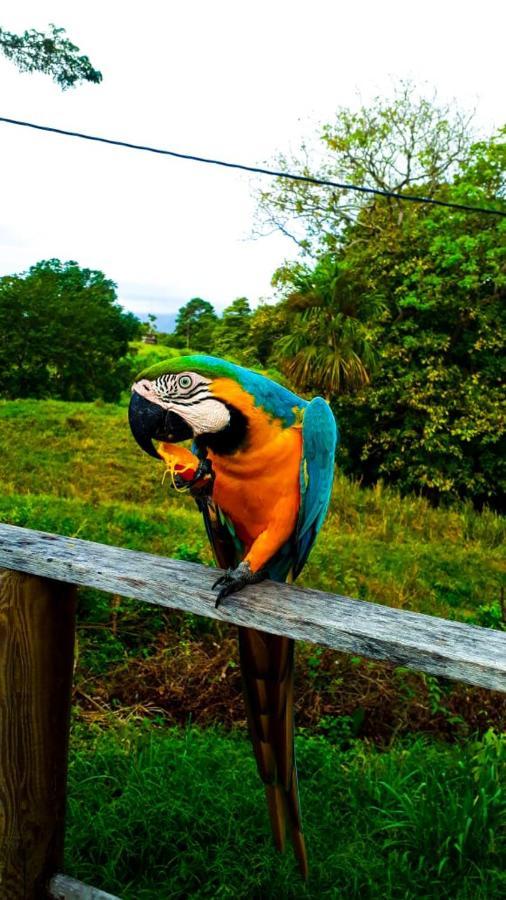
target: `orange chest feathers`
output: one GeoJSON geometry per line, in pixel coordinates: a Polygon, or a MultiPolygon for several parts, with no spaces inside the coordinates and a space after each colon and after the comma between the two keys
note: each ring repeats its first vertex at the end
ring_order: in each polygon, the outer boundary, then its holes
{"type": "Polygon", "coordinates": [[[302,448],[302,438],[300,425],[285,429],[273,429],[267,441],[227,456],[209,452],[215,474],[213,496],[216,502],[230,518],[240,539],[248,545],[269,527],[278,526],[280,533],[289,534],[295,529],[300,503],[300,467],[302,448]]]}

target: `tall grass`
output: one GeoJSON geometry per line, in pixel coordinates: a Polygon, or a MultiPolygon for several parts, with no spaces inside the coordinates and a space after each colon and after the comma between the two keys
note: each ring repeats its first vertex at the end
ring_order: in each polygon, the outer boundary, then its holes
{"type": "Polygon", "coordinates": [[[501,781],[506,775],[506,741],[490,732],[479,743],[449,747],[418,740],[380,754],[357,741],[346,753],[321,738],[298,738],[297,747],[302,799],[310,861],[310,877],[306,886],[300,881],[290,850],[282,857],[272,849],[263,792],[248,743],[242,735],[192,729],[163,731],[145,724],[108,730],[76,728],[70,771],[70,796],[66,870],[88,882],[119,894],[125,900],[186,897],[273,898],[458,898],[491,900],[505,895],[506,803],[501,781]]]}

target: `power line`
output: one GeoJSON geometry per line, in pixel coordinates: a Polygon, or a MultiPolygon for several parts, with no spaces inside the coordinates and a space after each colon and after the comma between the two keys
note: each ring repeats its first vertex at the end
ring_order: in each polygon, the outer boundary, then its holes
{"type": "Polygon", "coordinates": [[[283,178],[295,181],[341,189],[417,203],[429,204],[444,207],[472,212],[506,217],[506,212],[495,209],[472,206],[420,196],[403,194],[397,192],[322,179],[311,176],[273,170],[254,166],[193,155],[155,147],[127,142],[79,132],[62,129],[4,117],[0,117],[0,122],[30,128],[41,131],[147,152],[195,162],[229,168],[272,177],[283,178]]]}

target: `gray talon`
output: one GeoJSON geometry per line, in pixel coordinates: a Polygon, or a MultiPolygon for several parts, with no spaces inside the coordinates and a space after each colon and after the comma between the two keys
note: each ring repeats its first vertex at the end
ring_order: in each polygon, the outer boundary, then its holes
{"type": "Polygon", "coordinates": [[[257,583],[263,580],[267,577],[267,573],[264,569],[257,572],[252,572],[249,563],[241,562],[236,569],[230,569],[223,575],[218,578],[213,584],[212,589],[221,588],[216,599],[215,608],[218,608],[219,603],[227,596],[240,590],[247,585],[257,583]]]}

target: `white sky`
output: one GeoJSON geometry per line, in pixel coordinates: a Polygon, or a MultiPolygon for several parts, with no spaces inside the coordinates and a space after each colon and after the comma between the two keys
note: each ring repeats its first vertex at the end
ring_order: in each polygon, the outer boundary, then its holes
{"type": "MultiPolygon", "coordinates": [[[[409,77],[436,87],[442,100],[455,99],[465,107],[477,107],[479,123],[487,132],[505,122],[504,43],[506,19],[504,0],[428,0],[415,4],[400,0],[355,0],[354,4],[328,0],[257,0],[253,3],[234,0],[144,0],[6,0],[0,8],[0,26],[18,32],[30,27],[44,28],[51,22],[66,28],[70,38],[103,74],[104,82],[62,92],[47,76],[22,74],[0,57],[0,115],[188,152],[256,164],[269,159],[278,151],[296,150],[301,137],[315,131],[315,123],[329,121],[338,105],[354,104],[357,88],[364,98],[389,90],[392,80],[409,77]]],[[[40,259],[56,257],[101,270],[118,283],[121,303],[137,312],[171,313],[192,296],[202,296],[221,308],[242,294],[254,301],[270,294],[270,276],[284,258],[296,255],[292,243],[278,234],[259,240],[250,240],[254,208],[250,177],[205,166],[38,133],[0,123],[0,274],[22,271],[40,259]]]]}

